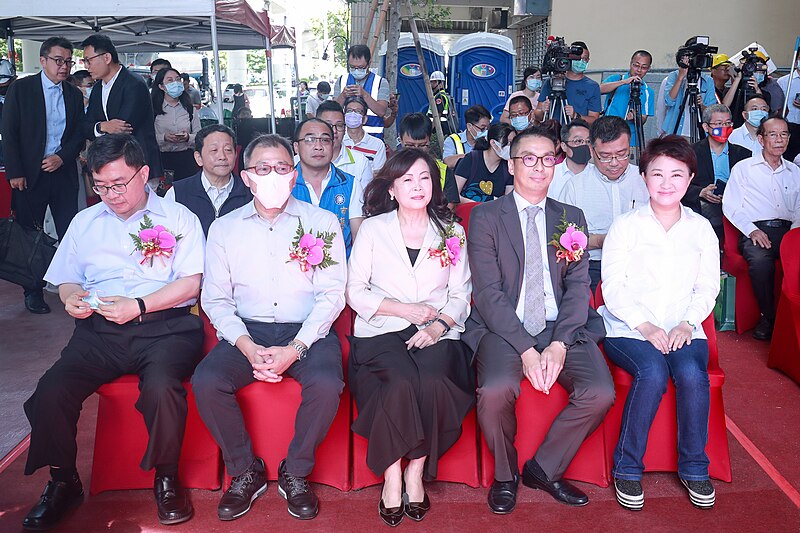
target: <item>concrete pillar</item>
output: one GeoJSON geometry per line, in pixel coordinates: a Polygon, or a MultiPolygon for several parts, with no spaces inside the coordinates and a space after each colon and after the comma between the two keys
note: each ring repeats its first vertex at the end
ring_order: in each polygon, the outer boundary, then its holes
{"type": "Polygon", "coordinates": [[[37,73],[41,71],[41,65],[39,61],[39,50],[42,43],[28,40],[20,40],[22,47],[22,71],[28,73],[37,73]]]}

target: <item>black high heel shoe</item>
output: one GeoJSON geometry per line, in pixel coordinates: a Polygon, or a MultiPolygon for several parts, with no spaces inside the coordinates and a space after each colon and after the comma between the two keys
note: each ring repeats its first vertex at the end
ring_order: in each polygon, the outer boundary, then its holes
{"type": "Polygon", "coordinates": [[[426,491],[422,502],[409,502],[404,504],[404,514],[413,520],[418,522],[422,520],[430,509],[431,504],[426,491]]]}
{"type": "Polygon", "coordinates": [[[391,527],[395,527],[400,524],[404,516],[404,506],[401,500],[401,506],[390,508],[386,508],[381,498],[379,505],[379,514],[384,523],[391,527]]]}

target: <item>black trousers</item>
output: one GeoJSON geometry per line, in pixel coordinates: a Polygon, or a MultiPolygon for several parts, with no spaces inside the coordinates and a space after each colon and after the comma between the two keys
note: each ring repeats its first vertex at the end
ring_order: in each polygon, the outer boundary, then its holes
{"type": "MultiPolygon", "coordinates": [[[[791,134],[786,152],[782,156],[789,161],[793,161],[796,156],[800,153],[800,124],[789,122],[789,133],[791,134]]],[[[786,95],[786,99],[793,99],[795,95],[786,95]]],[[[792,106],[791,100],[788,106],[792,106]]]]}
{"type": "Polygon", "coordinates": [[[25,474],[30,475],[43,466],[75,467],[77,423],[84,400],[101,385],[129,373],[139,374],[140,395],[135,407],[143,414],[150,438],[140,466],[146,471],[158,465],[172,465],[178,463],[184,433],[187,410],[186,393],[182,383],[191,373],[201,357],[203,327],[199,316],[189,315],[156,322],[117,325],[94,313],[87,319],[77,320],[73,335],[57,362],[42,376],[33,394],[23,406],[31,426],[31,439],[25,474]]]}
{"type": "Polygon", "coordinates": [[[178,152],[161,152],[161,157],[162,165],[164,170],[172,170],[174,173],[174,180],[177,181],[197,174],[200,168],[197,164],[194,158],[194,152],[192,149],[178,152]]]}
{"type": "Polygon", "coordinates": [[[749,266],[749,273],[754,292],[762,315],[774,323],[776,306],[775,295],[775,260],[780,258],[780,246],[783,236],[789,231],[789,227],[769,227],[761,223],[756,223],[757,227],[766,233],[772,244],[771,248],[767,249],[754,244],[747,236],[740,237],[740,249],[749,266]]]}
{"type": "Polygon", "coordinates": [[[723,219],[722,204],[711,203],[701,199],[700,202],[702,216],[706,218],[710,223],[714,231],[718,238],[720,244],[720,248],[722,248],[724,241],[724,232],[723,219]]]}
{"type": "MultiPolygon", "coordinates": [[[[614,401],[614,385],[607,365],[597,345],[592,342],[576,344],[568,350],[564,366],[556,381],[569,392],[569,402],[552,423],[534,458],[551,481],[560,479],[585,439],[599,426],[614,401]]],[[[517,422],[515,408],[523,376],[521,355],[501,337],[490,332],[482,338],[476,354],[478,375],[477,404],[478,421],[487,443],[495,458],[495,480],[509,482],[518,471],[518,457],[514,442],[517,430],[517,422]]],[[[537,337],[536,349],[541,352],[551,341],[555,322],[547,322],[546,328],[537,337]]],[[[527,413],[528,417],[536,417],[537,413],[527,413]]]]}
{"type": "MultiPolygon", "coordinates": [[[[71,221],[78,211],[78,184],[74,161],[66,161],[60,168],[53,172],[47,172],[41,171],[37,178],[34,186],[21,191],[12,189],[12,208],[15,213],[16,219],[22,226],[37,229],[43,228],[46,211],[49,204],[59,239],[64,236],[71,221]]],[[[45,285],[41,283],[34,287],[24,287],[26,294],[38,291],[45,285]]],[[[28,186],[32,181],[28,180],[28,186]]]]}
{"type": "Polygon", "coordinates": [[[601,278],[601,260],[590,260],[589,265],[590,287],[592,294],[596,293],[597,286],[600,284],[601,278]]]}
{"type": "MultiPolygon", "coordinates": [[[[193,390],[200,415],[221,449],[228,473],[234,477],[243,473],[250,465],[255,457],[242,413],[235,396],[236,391],[256,381],[251,364],[238,348],[223,340],[200,362],[192,379],[193,390]]],[[[310,347],[306,358],[294,362],[285,373],[299,382],[302,388],[302,400],[296,415],[294,437],[290,443],[286,460],[286,469],[290,474],[305,477],[313,471],[316,449],[326,435],[338,409],[339,399],[344,386],[341,347],[335,333],[331,331],[326,337],[317,341],[310,347]]],[[[298,333],[302,324],[245,322],[249,333],[256,343],[263,346],[286,346],[298,333]]],[[[273,406],[265,405],[263,409],[273,409],[273,406]]]]}

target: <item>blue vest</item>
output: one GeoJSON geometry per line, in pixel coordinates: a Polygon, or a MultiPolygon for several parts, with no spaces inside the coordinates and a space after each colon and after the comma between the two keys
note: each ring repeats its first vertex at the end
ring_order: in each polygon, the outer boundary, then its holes
{"type": "MultiPolygon", "coordinates": [[[[365,132],[379,139],[383,140],[384,122],[384,117],[379,117],[371,110],[367,108],[367,120],[363,128],[365,132]]],[[[366,92],[370,94],[373,99],[377,101],[381,77],[370,71],[367,77],[363,87],[366,92]]],[[[357,83],[352,74],[348,74],[347,80],[345,85],[354,85],[357,83]]],[[[344,90],[344,84],[340,88],[344,90]]]]}
{"type": "MultiPolygon", "coordinates": [[[[319,207],[332,213],[338,218],[342,230],[342,234],[346,248],[346,255],[349,260],[352,244],[352,238],[350,226],[350,216],[357,218],[363,216],[360,212],[354,215],[348,214],[355,177],[337,168],[331,163],[331,177],[320,198],[319,207]]],[[[301,163],[297,163],[296,168],[298,173],[296,183],[291,194],[298,200],[311,203],[310,193],[302,175],[301,163]]],[[[316,232],[318,228],[312,228],[316,232]]]]}

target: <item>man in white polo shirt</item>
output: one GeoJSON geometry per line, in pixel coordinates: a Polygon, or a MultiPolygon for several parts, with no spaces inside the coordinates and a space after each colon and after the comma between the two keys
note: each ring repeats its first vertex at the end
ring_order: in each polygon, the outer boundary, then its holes
{"type": "Polygon", "coordinates": [[[594,165],[588,165],[584,171],[567,181],[561,192],[559,200],[563,202],[580,208],[586,216],[588,227],[589,270],[592,292],[600,282],[601,270],[602,247],[606,235],[613,221],[620,215],[649,202],[649,194],[637,166],[629,163],[630,147],[630,129],[623,118],[606,116],[596,120],[590,129],[590,141],[594,165]]]}

